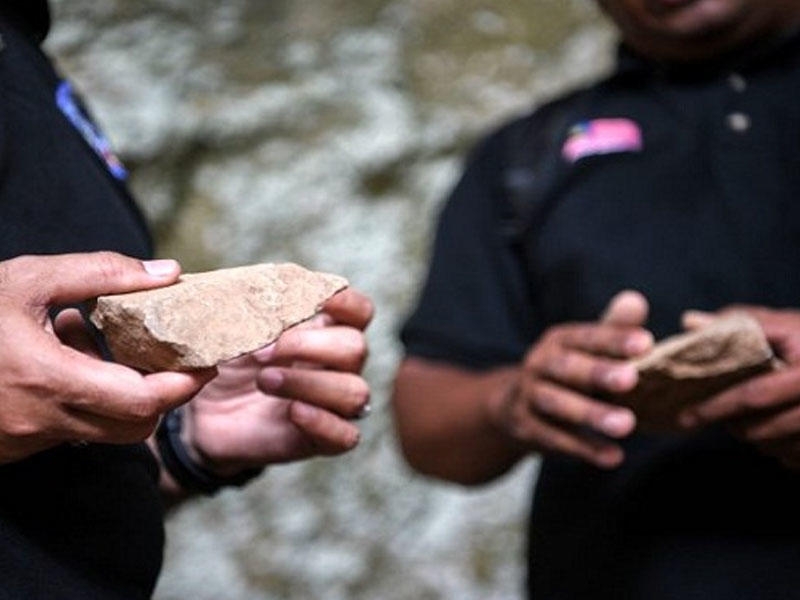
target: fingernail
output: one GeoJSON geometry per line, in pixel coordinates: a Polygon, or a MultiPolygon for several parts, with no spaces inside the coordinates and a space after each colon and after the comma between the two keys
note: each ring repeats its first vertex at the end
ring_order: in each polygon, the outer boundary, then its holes
{"type": "Polygon", "coordinates": [[[612,437],[620,437],[628,434],[635,424],[635,418],[631,412],[625,411],[615,411],[604,416],[600,422],[600,428],[603,433],[612,437]]]}
{"type": "Polygon", "coordinates": [[[600,467],[608,469],[618,467],[624,459],[624,453],[618,448],[603,450],[597,457],[600,467]]]}
{"type": "Polygon", "coordinates": [[[268,391],[276,391],[282,386],[285,380],[284,374],[280,369],[274,368],[266,368],[261,371],[260,381],[261,383],[261,387],[268,391]]]}
{"type": "Polygon", "coordinates": [[[608,387],[614,391],[626,391],[635,385],[638,375],[636,368],[632,365],[625,365],[611,369],[606,375],[605,380],[608,387]]]}
{"type": "Polygon", "coordinates": [[[172,259],[156,259],[158,260],[141,261],[146,272],[151,275],[157,277],[168,277],[174,275],[180,268],[178,262],[172,259]]]}
{"type": "Polygon", "coordinates": [[[370,403],[366,403],[361,409],[358,413],[355,418],[358,419],[363,419],[369,416],[372,411],[372,407],[370,403]]]}
{"type": "Polygon", "coordinates": [[[625,352],[629,355],[638,355],[650,349],[654,342],[653,336],[648,332],[637,332],[628,337],[624,345],[625,352]]]}

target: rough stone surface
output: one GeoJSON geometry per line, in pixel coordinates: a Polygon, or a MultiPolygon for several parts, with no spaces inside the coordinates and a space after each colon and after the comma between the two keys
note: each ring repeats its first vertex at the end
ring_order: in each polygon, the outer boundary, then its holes
{"type": "Polygon", "coordinates": [[[147,371],[186,370],[208,367],[257,349],[273,341],[286,329],[313,316],[324,301],[347,286],[347,281],[340,276],[310,271],[293,263],[256,265],[183,275],[177,284],[162,288],[99,298],[90,318],[102,331],[116,361],[147,371]]]}
{"type": "Polygon", "coordinates": [[[670,337],[657,344],[650,353],[634,362],[641,377],[636,389],[624,398],[623,403],[634,409],[641,426],[657,430],[672,428],[679,411],[689,405],[704,400],[730,386],[777,367],[772,351],[759,324],[749,316],[739,313],[717,319],[699,330],[670,337]]]}

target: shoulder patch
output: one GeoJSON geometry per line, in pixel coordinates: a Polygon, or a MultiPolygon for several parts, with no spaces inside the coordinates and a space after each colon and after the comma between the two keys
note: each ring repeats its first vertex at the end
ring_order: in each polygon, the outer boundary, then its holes
{"type": "Polygon", "coordinates": [[[60,110],[104,163],[113,177],[119,180],[125,180],[127,176],[127,171],[118,157],[113,151],[110,142],[85,111],[80,101],[74,93],[70,82],[65,80],[60,82],[56,89],[55,100],[57,105],[60,110]]]}

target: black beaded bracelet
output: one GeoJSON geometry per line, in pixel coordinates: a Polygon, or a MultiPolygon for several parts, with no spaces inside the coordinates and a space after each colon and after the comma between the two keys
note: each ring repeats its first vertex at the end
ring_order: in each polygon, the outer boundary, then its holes
{"type": "Polygon", "coordinates": [[[163,466],[181,487],[188,491],[212,495],[222,488],[227,487],[240,487],[262,473],[263,468],[246,469],[241,472],[231,476],[222,476],[218,475],[194,461],[188,452],[181,438],[183,416],[180,408],[169,412],[163,417],[156,431],[156,439],[163,466]]]}

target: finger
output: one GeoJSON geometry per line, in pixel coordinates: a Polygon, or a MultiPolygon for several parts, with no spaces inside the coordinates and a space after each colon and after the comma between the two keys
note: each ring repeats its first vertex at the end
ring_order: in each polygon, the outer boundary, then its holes
{"type": "Polygon", "coordinates": [[[800,389],[800,369],[786,369],[774,373],[750,379],[682,412],[677,419],[680,425],[687,428],[692,428],[712,423],[753,415],[773,410],[796,400],[800,389]]]}
{"type": "Polygon", "coordinates": [[[528,419],[519,421],[514,432],[516,438],[531,445],[545,452],[552,452],[577,458],[601,468],[608,469],[619,466],[624,461],[624,453],[619,445],[613,442],[575,430],[565,429],[540,419],[528,419]]]}
{"type": "Polygon", "coordinates": [[[654,343],[653,335],[644,329],[628,327],[590,324],[578,324],[563,327],[560,331],[559,336],[562,345],[573,349],[581,350],[587,353],[627,358],[640,355],[650,350],[654,343]]]}
{"type": "Polygon", "coordinates": [[[305,435],[319,455],[337,455],[352,449],[358,444],[360,437],[359,429],[351,423],[324,410],[296,400],[289,406],[289,418],[305,435]]]}
{"type": "Polygon", "coordinates": [[[89,330],[79,310],[77,309],[66,309],[59,312],[53,322],[54,332],[62,343],[75,349],[82,353],[99,359],[101,355],[89,330]]]}
{"type": "Polygon", "coordinates": [[[567,389],[540,380],[534,383],[531,388],[530,399],[531,408],[537,413],[545,416],[549,419],[563,423],[573,427],[587,428],[614,438],[621,438],[631,434],[637,424],[633,412],[626,408],[622,408],[598,402],[567,389]]]}
{"type": "Polygon", "coordinates": [[[352,288],[348,288],[336,294],[325,303],[323,307],[324,312],[330,315],[338,323],[351,326],[363,331],[374,317],[374,306],[370,299],[360,292],[352,288]]]}
{"type": "Polygon", "coordinates": [[[89,358],[66,347],[63,352],[69,355],[69,360],[58,365],[65,395],[71,407],[93,414],[120,420],[146,421],[182,404],[187,401],[215,375],[214,369],[181,373],[177,372],[166,372],[144,375],[121,365],[89,358]]]}
{"type": "Polygon", "coordinates": [[[688,331],[693,331],[705,327],[715,320],[719,318],[719,315],[703,311],[695,310],[687,310],[681,315],[682,328],[688,331]]]}
{"type": "Polygon", "coordinates": [[[611,324],[624,325],[641,326],[646,322],[649,311],[649,304],[645,296],[639,292],[634,290],[624,290],[615,295],[610,301],[601,318],[602,322],[611,324]]]}
{"type": "MultiPolygon", "coordinates": [[[[367,357],[367,347],[363,333],[353,327],[343,326],[333,326],[321,329],[290,329],[283,333],[274,345],[271,360],[280,364],[286,364],[296,361],[318,364],[322,366],[343,371],[360,372],[367,357]]],[[[258,356],[263,357],[266,351],[258,356]]]]}
{"type": "Polygon", "coordinates": [[[797,436],[800,432],[800,405],[798,405],[769,412],[764,416],[749,417],[737,420],[730,424],[731,431],[738,437],[752,443],[765,443],[797,436]]]}
{"type": "Polygon", "coordinates": [[[305,403],[314,405],[347,418],[356,418],[364,412],[369,402],[370,392],[368,385],[362,378],[355,374],[307,369],[293,368],[267,367],[257,375],[257,386],[266,393],[279,395],[290,398],[302,399],[305,403]]]}
{"type": "Polygon", "coordinates": [[[17,292],[34,303],[43,305],[75,303],[101,295],[127,292],[163,286],[175,282],[180,274],[180,267],[175,260],[143,261],[112,252],[94,252],[47,256],[22,256],[3,262],[0,266],[0,285],[13,286],[17,292]]]}
{"type": "Polygon", "coordinates": [[[614,393],[622,393],[634,388],[638,381],[638,372],[632,364],[612,360],[564,349],[546,354],[543,358],[535,358],[532,365],[534,372],[541,376],[568,387],[590,392],[595,391],[602,391],[614,393]]]}
{"type": "Polygon", "coordinates": [[[131,444],[143,441],[151,435],[157,426],[160,418],[158,415],[134,421],[113,419],[108,417],[101,416],[72,407],[67,407],[64,412],[64,419],[61,425],[60,438],[74,441],[115,444],[131,444]]]}

